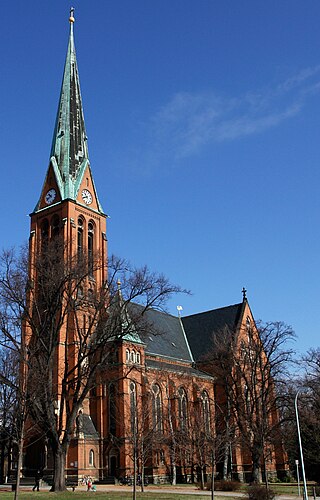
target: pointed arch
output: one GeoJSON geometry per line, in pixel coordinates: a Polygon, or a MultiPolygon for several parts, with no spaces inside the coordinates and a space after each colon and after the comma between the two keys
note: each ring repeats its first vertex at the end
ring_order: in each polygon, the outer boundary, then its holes
{"type": "Polygon", "coordinates": [[[88,273],[90,277],[93,277],[94,263],[94,241],[95,225],[94,223],[91,219],[88,224],[87,241],[88,261],[88,273]]]}
{"type": "Polygon", "coordinates": [[[184,388],[180,387],[178,390],[179,416],[180,428],[183,432],[187,429],[188,421],[188,407],[187,394],[184,388]]]}
{"type": "Polygon", "coordinates": [[[116,413],[117,415],[116,408],[116,388],[115,384],[111,383],[109,386],[109,433],[115,436],[116,434],[116,413]]]}
{"type": "Polygon", "coordinates": [[[137,409],[136,402],[136,386],[135,382],[131,381],[130,382],[129,386],[130,400],[130,405],[131,425],[131,429],[132,433],[135,433],[136,429],[136,420],[137,416],[136,413],[137,409]]]}
{"type": "Polygon", "coordinates": [[[44,219],[41,224],[41,247],[42,249],[46,247],[48,243],[49,235],[49,223],[48,219],[44,219]]]}
{"type": "Polygon", "coordinates": [[[210,433],[211,424],[210,411],[210,402],[208,393],[204,390],[202,393],[201,397],[202,407],[202,417],[204,429],[207,435],[211,434],[210,433]]]}
{"type": "Polygon", "coordinates": [[[161,433],[163,428],[162,423],[162,396],[160,386],[156,383],[154,383],[152,387],[152,411],[153,429],[156,433],[157,432],[161,433]]]}
{"type": "Polygon", "coordinates": [[[58,215],[56,214],[54,214],[51,220],[51,238],[54,238],[58,236],[60,232],[60,219],[58,215]]]}
{"type": "Polygon", "coordinates": [[[81,259],[83,255],[84,245],[84,235],[83,237],[84,229],[84,219],[81,215],[78,219],[77,224],[77,252],[78,260],[80,260],[81,259]]]}

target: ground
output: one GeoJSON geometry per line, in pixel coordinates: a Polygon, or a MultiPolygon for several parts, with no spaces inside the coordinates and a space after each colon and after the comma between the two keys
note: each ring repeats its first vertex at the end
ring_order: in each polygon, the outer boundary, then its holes
{"type": "MultiPolygon", "coordinates": [[[[97,485],[97,492],[87,492],[84,486],[78,487],[75,492],[69,491],[62,493],[49,493],[48,489],[44,489],[39,492],[33,492],[30,487],[23,487],[19,495],[22,500],[34,499],[41,500],[47,500],[51,498],[59,500],[72,500],[72,497],[76,497],[75,500],[85,500],[93,497],[98,497],[104,500],[128,500],[132,499],[132,488],[124,486],[113,486],[97,485]]],[[[137,500],[209,500],[211,492],[202,492],[189,485],[173,487],[169,485],[159,486],[150,486],[146,488],[144,493],[137,491],[137,500]]],[[[270,486],[278,493],[277,499],[282,500],[296,500],[298,497],[297,485],[287,485],[275,484],[270,486]]],[[[215,492],[215,498],[218,500],[228,500],[241,498],[245,498],[244,494],[240,492],[235,493],[215,492]]],[[[8,490],[10,485],[0,485],[1,500],[12,500],[15,494],[8,490]]],[[[310,490],[310,498],[314,498],[310,490]]]]}

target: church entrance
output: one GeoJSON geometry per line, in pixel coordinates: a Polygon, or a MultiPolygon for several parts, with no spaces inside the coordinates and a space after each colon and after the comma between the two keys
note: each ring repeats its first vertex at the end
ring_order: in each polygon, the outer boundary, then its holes
{"type": "Polygon", "coordinates": [[[111,456],[110,458],[109,471],[111,476],[116,476],[117,464],[117,457],[115,456],[111,456]]]}

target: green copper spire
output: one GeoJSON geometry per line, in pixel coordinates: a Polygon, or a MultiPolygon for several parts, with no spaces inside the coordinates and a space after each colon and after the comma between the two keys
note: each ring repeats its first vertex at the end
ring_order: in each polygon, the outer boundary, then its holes
{"type": "Polygon", "coordinates": [[[58,109],[51,151],[51,161],[55,161],[61,175],[61,179],[64,186],[63,198],[74,198],[76,194],[74,191],[75,182],[80,173],[82,165],[89,159],[88,150],[80,88],[73,33],[73,26],[74,22],[73,9],[71,9],[70,16],[70,33],[67,53],[62,84],[58,109]]]}
{"type": "MultiPolygon", "coordinates": [[[[69,40],[62,83],[58,108],[50,156],[50,163],[53,169],[62,200],[70,199],[76,201],[77,197],[85,171],[90,168],[87,141],[81,95],[73,32],[74,18],[74,9],[71,8],[69,21],[70,23],[70,29],[69,40]]],[[[99,212],[104,213],[98,200],[95,188],[94,189],[99,212]]],[[[37,205],[35,211],[39,210],[40,204],[40,199],[37,205]]]]}

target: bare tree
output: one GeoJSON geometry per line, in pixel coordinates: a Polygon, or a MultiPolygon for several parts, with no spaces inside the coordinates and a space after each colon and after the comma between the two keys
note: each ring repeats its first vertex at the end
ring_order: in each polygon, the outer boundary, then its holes
{"type": "Polygon", "coordinates": [[[5,350],[1,347],[0,354],[0,483],[4,482],[7,476],[10,465],[10,453],[13,443],[18,442],[18,430],[17,426],[18,418],[17,406],[18,384],[18,380],[19,366],[16,354],[9,349],[5,350]]]}
{"type": "MultiPolygon", "coordinates": [[[[301,389],[298,401],[299,403],[299,418],[301,435],[306,473],[309,479],[313,479],[318,481],[320,461],[319,457],[320,445],[320,425],[319,421],[320,403],[320,348],[313,348],[308,351],[301,361],[300,366],[304,368],[304,373],[300,377],[292,394],[291,402],[293,402],[298,387],[301,389]]],[[[292,434],[290,451],[294,451],[294,458],[291,454],[291,459],[299,457],[299,452],[297,444],[297,433],[295,417],[293,416],[291,428],[292,434]]],[[[290,429],[288,429],[288,435],[290,438],[290,429]]]]}
{"type": "Polygon", "coordinates": [[[180,287],[171,284],[165,277],[151,272],[145,267],[138,269],[123,260],[112,257],[109,261],[109,279],[98,288],[93,285],[91,276],[107,265],[97,256],[90,259],[90,267],[85,255],[81,259],[78,255],[65,259],[66,249],[62,241],[57,238],[45,244],[40,255],[33,256],[29,263],[25,251],[18,256],[12,251],[4,252],[1,259],[0,283],[1,315],[6,326],[2,331],[5,343],[9,338],[21,357],[22,391],[33,421],[37,423],[40,432],[46,436],[53,451],[54,463],[53,491],[65,489],[65,475],[66,457],[70,442],[74,434],[77,415],[90,396],[90,392],[99,382],[102,373],[107,374],[110,369],[110,354],[115,343],[119,341],[140,322],[139,333],[148,325],[140,321],[149,307],[162,308],[167,298],[173,293],[181,291],[180,287]],[[135,301],[143,305],[134,316],[127,317],[128,303],[135,301]],[[122,280],[122,295],[119,301],[118,279],[122,280]],[[21,324],[23,333],[22,338],[20,331],[21,324]]]}
{"type": "Polygon", "coordinates": [[[281,442],[281,428],[282,420],[278,410],[281,393],[279,386],[285,383],[285,375],[292,360],[293,350],[287,343],[295,338],[291,328],[280,322],[273,322],[256,326],[250,324],[235,332],[226,330],[220,335],[215,335],[212,350],[206,361],[211,371],[216,377],[225,407],[230,408],[230,419],[227,425],[234,421],[238,434],[241,438],[243,448],[250,454],[252,462],[252,475],[254,483],[260,481],[262,464],[266,469],[266,449],[271,449],[273,455],[285,455],[281,442]]]}

